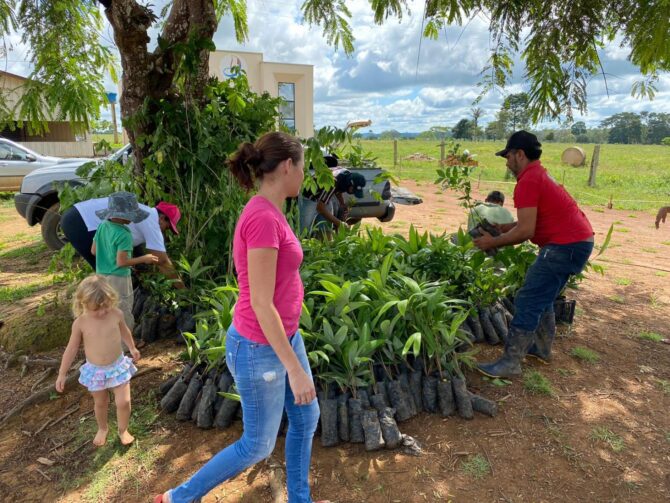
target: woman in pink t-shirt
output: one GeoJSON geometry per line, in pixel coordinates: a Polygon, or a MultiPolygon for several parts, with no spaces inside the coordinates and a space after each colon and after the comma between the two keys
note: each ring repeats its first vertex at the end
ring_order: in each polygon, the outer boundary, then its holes
{"type": "Polygon", "coordinates": [[[303,256],[300,244],[282,212],[285,199],[299,194],[304,176],[304,159],[302,145],[295,137],[279,132],[264,134],[255,144],[243,143],[229,161],[230,170],[242,186],[251,191],[258,182],[258,192],[246,205],[237,223],[233,245],[233,256],[238,278],[240,294],[226,341],[226,360],[241,397],[244,431],[240,439],[217,454],[185,483],[155,498],[155,503],[188,503],[197,501],[215,487],[270,455],[273,451],[284,409],[287,413],[289,423],[285,445],[288,503],[312,503],[308,479],[313,435],[319,418],[319,410],[313,381],[303,341],[298,326],[303,297],[303,286],[298,272],[303,256]]]}

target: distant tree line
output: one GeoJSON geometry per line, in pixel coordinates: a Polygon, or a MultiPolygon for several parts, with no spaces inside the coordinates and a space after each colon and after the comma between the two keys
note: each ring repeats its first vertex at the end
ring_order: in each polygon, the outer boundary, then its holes
{"type": "Polygon", "coordinates": [[[448,138],[472,140],[486,139],[491,140],[504,140],[514,131],[521,129],[533,130],[541,141],[565,143],[608,143],[631,144],[661,144],[670,145],[670,113],[642,112],[638,113],[628,112],[617,113],[601,121],[599,127],[588,128],[584,122],[578,121],[567,127],[536,129],[531,128],[528,106],[529,96],[525,93],[518,93],[507,96],[496,113],[495,119],[484,126],[480,126],[479,120],[484,111],[478,107],[470,109],[470,116],[462,118],[453,126],[434,126],[420,133],[404,133],[394,130],[385,131],[380,134],[369,133],[357,135],[365,138],[386,140],[415,138],[424,140],[439,141],[448,138]]]}

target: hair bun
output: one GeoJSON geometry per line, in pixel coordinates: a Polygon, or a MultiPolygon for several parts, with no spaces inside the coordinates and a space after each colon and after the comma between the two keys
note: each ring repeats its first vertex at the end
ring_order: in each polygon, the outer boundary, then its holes
{"type": "Polygon", "coordinates": [[[262,163],[263,159],[263,154],[254,144],[250,143],[246,143],[243,148],[242,154],[244,159],[247,164],[254,167],[258,166],[262,163]]]}

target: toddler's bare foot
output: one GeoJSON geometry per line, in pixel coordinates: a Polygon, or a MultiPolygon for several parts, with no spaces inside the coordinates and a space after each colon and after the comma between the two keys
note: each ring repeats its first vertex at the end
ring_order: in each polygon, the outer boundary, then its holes
{"type": "Polygon", "coordinates": [[[108,432],[108,429],[98,429],[98,430],[93,440],[93,444],[98,447],[105,445],[108,432]]]}
{"type": "Polygon", "coordinates": [[[129,445],[134,442],[135,438],[127,431],[129,430],[126,430],[122,432],[119,432],[119,437],[122,444],[123,445],[129,445]]]}

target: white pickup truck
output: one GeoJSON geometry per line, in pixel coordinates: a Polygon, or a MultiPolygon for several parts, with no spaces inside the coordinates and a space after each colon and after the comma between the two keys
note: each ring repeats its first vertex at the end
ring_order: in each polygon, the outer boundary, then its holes
{"type": "MultiPolygon", "coordinates": [[[[60,229],[60,221],[58,189],[58,184],[65,183],[73,185],[80,185],[85,184],[86,180],[79,177],[76,172],[79,167],[88,162],[103,162],[90,159],[77,159],[70,162],[43,167],[35,170],[24,177],[19,192],[14,195],[15,206],[18,212],[27,222],[31,226],[41,223],[41,231],[44,241],[50,249],[57,250],[63,246],[66,241],[60,229]]],[[[131,152],[131,146],[128,144],[107,158],[124,164],[131,152]]]]}
{"type": "MultiPolygon", "coordinates": [[[[64,183],[75,185],[85,184],[86,180],[79,177],[76,173],[77,169],[90,159],[70,162],[34,170],[24,178],[19,192],[15,194],[15,208],[31,227],[40,223],[43,238],[48,247],[54,250],[60,249],[66,241],[60,230],[60,220],[58,190],[58,185],[64,183]]],[[[390,182],[386,180],[374,183],[383,170],[379,168],[353,169],[349,170],[363,174],[367,182],[364,198],[356,199],[349,212],[349,222],[355,222],[365,218],[376,218],[383,222],[392,221],[396,209],[391,199],[391,189],[390,182]],[[371,194],[375,191],[381,195],[381,200],[371,194]]],[[[124,164],[131,152],[131,147],[129,144],[107,158],[124,164]]]]}

